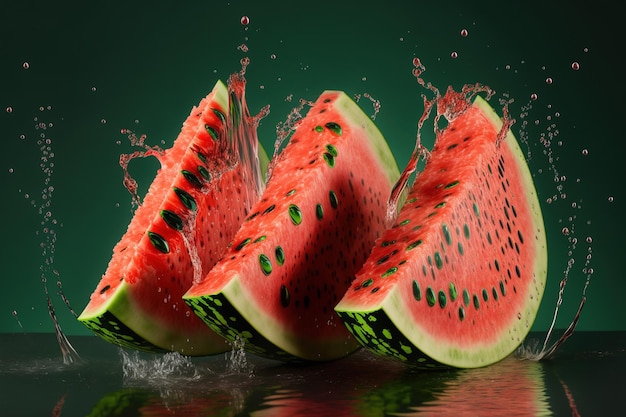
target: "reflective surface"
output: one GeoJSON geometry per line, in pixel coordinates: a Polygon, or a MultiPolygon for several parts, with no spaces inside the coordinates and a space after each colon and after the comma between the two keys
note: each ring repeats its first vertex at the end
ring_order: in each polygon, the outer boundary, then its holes
{"type": "Polygon", "coordinates": [[[0,409],[12,416],[150,416],[167,415],[196,416],[356,416],[435,415],[474,416],[595,415],[604,410],[614,410],[622,404],[623,375],[626,370],[626,332],[579,332],[569,339],[554,359],[539,363],[510,358],[487,368],[438,372],[413,371],[400,364],[375,357],[364,351],[339,361],[305,366],[290,366],[237,352],[211,357],[190,359],[176,354],[150,355],[121,350],[95,337],[83,336],[70,338],[82,359],[82,364],[64,365],[54,334],[5,334],[0,336],[0,409]]]}

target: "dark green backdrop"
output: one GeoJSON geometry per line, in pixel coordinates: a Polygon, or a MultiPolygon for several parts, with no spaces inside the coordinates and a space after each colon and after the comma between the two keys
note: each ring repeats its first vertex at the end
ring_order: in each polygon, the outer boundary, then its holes
{"type": "MultiPolygon", "coordinates": [[[[326,1],[303,3],[235,0],[168,2],[74,2],[16,1],[0,6],[0,121],[1,237],[0,332],[52,332],[39,269],[47,269],[48,284],[63,329],[69,334],[87,334],[58,297],[56,270],[71,305],[80,313],[105,269],[112,249],[130,221],[130,197],[122,185],[118,156],[131,150],[121,129],[128,128],[147,136],[150,144],[170,146],[190,108],[211,89],[216,80],[240,69],[239,59],[249,56],[247,101],[253,113],[270,103],[272,112],[260,123],[260,140],[271,150],[276,128],[300,98],[314,100],[323,89],[342,89],[352,95],[368,93],[383,104],[376,121],[403,168],[412,149],[424,91],[411,74],[413,57],[418,56],[427,68],[425,78],[440,88],[478,82],[492,86],[497,98],[510,97],[515,133],[529,141],[530,163],[543,204],[550,247],[549,283],[535,330],[545,330],[550,323],[559,285],[570,256],[574,261],[558,327],[567,326],[582,295],[584,258],[591,249],[593,273],[580,328],[587,330],[626,330],[622,301],[626,286],[618,261],[623,254],[625,165],[621,157],[625,145],[620,133],[609,127],[622,118],[623,108],[617,105],[625,93],[617,62],[624,48],[615,11],[596,1],[583,8],[559,8],[543,1],[515,2],[513,7],[501,2],[400,2],[326,1]],[[51,141],[47,159],[42,162],[39,139],[51,141]],[[54,242],[54,253],[42,254],[41,241],[54,242]],[[541,136],[552,141],[550,148],[540,145],[541,136]],[[564,196],[553,204],[545,202],[555,194],[564,196]],[[251,19],[247,28],[239,22],[245,14],[251,19]],[[555,182],[552,164],[564,181],[555,182]],[[571,235],[564,236],[561,229],[574,227],[571,235]],[[250,50],[245,54],[237,47],[245,43],[250,50]]],[[[158,165],[150,159],[135,161],[130,168],[145,189],[158,165]]],[[[362,98],[363,107],[372,114],[370,103],[362,98]]]]}

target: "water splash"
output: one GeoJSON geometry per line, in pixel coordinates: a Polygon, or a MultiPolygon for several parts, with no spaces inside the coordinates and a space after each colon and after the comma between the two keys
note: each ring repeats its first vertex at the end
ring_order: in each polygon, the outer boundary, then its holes
{"type": "MultiPolygon", "coordinates": [[[[421,159],[427,161],[430,155],[429,151],[422,143],[422,130],[426,121],[430,118],[432,110],[436,109],[433,122],[435,137],[439,137],[444,131],[441,127],[442,117],[449,123],[465,112],[471,106],[473,98],[480,93],[486,93],[488,101],[494,93],[489,87],[477,83],[472,85],[468,84],[464,85],[460,92],[456,92],[452,87],[448,87],[446,93],[442,96],[438,88],[425,81],[422,75],[426,69],[417,56],[413,61],[413,74],[419,84],[434,95],[430,100],[426,95],[422,94],[424,110],[417,124],[417,135],[414,149],[408,163],[393,188],[389,198],[386,219],[387,226],[391,227],[396,218],[401,200],[406,190],[410,187],[409,182],[412,175],[416,172],[418,164],[421,159]]],[[[498,140],[504,137],[513,122],[509,120],[506,110],[504,116],[506,121],[498,135],[498,140]]]]}
{"type": "MultiPolygon", "coordinates": [[[[568,204],[575,212],[567,217],[567,223],[561,227],[561,234],[567,239],[567,253],[568,259],[563,272],[563,277],[559,284],[559,289],[551,323],[542,344],[532,342],[527,342],[518,349],[517,354],[522,358],[532,360],[541,360],[550,359],[568,338],[572,336],[580,318],[584,306],[586,302],[586,295],[594,270],[592,266],[592,257],[593,253],[592,244],[593,240],[589,235],[585,240],[587,247],[581,270],[585,278],[580,301],[576,312],[570,323],[556,341],[552,341],[567,284],[576,262],[579,243],[576,234],[576,225],[577,217],[576,212],[583,208],[579,201],[568,204]]],[[[555,193],[546,199],[546,203],[551,206],[559,203],[565,203],[568,197],[565,186],[567,179],[557,168],[556,162],[559,158],[556,154],[554,145],[561,146],[563,141],[558,138],[560,132],[553,121],[547,127],[545,131],[540,133],[538,143],[542,148],[542,154],[546,157],[548,165],[548,171],[552,173],[552,179],[555,185],[555,193]]],[[[533,107],[532,98],[522,109],[520,117],[522,121],[522,126],[520,130],[520,140],[528,146],[529,142],[527,127],[531,124],[527,117],[533,107]]],[[[526,159],[530,160],[532,155],[529,147],[526,159]]],[[[584,157],[588,153],[585,148],[582,153],[584,157]]],[[[555,117],[560,116],[557,111],[555,117]]],[[[551,115],[546,119],[551,120],[551,115]]],[[[536,119],[534,125],[538,124],[536,119]]]]}
{"type": "Polygon", "coordinates": [[[138,186],[137,182],[130,174],[128,168],[130,161],[137,158],[143,158],[153,156],[157,158],[160,162],[164,152],[158,145],[150,146],[145,143],[147,136],[144,134],[137,137],[136,133],[128,129],[122,129],[122,133],[127,135],[130,142],[131,146],[144,149],[135,151],[130,154],[121,154],[119,158],[119,163],[123,170],[124,176],[123,183],[125,187],[131,195],[131,212],[134,212],[141,204],[141,199],[138,193],[138,186]]]}
{"type": "Polygon", "coordinates": [[[179,382],[183,380],[193,381],[201,378],[201,373],[189,357],[184,356],[177,352],[169,352],[162,355],[155,355],[148,358],[143,357],[137,350],[130,353],[120,348],[119,353],[122,364],[123,378],[125,383],[137,380],[146,382],[161,382],[169,380],[175,380],[179,382]]]}
{"type": "Polygon", "coordinates": [[[248,362],[245,349],[245,339],[238,335],[232,343],[232,349],[230,353],[226,355],[227,361],[226,369],[228,373],[241,375],[245,374],[250,377],[254,377],[254,367],[248,362]]]}
{"type": "MultiPolygon", "coordinates": [[[[82,361],[80,357],[63,332],[59,323],[48,287],[48,279],[52,277],[56,280],[59,295],[72,314],[76,317],[76,315],[63,291],[59,272],[54,266],[56,241],[57,237],[55,229],[59,224],[52,212],[52,199],[55,188],[52,182],[52,177],[54,170],[54,152],[52,148],[53,141],[47,131],[53,127],[53,123],[43,121],[36,117],[35,129],[40,132],[37,143],[40,148],[40,168],[44,176],[44,184],[40,196],[40,203],[37,210],[42,217],[37,235],[41,236],[40,248],[43,261],[40,265],[41,279],[47,304],[49,315],[53,322],[55,332],[65,365],[75,364],[82,361]]],[[[40,107],[40,111],[52,109],[40,107]]]]}
{"type": "MultiPolygon", "coordinates": [[[[271,177],[274,168],[278,160],[278,156],[284,144],[297,128],[306,114],[305,107],[313,107],[314,103],[311,101],[300,98],[298,105],[289,112],[284,121],[278,122],[276,126],[276,139],[274,145],[273,155],[268,168],[267,179],[271,177]]],[[[289,95],[287,101],[292,102],[292,95],[289,95]]]]}

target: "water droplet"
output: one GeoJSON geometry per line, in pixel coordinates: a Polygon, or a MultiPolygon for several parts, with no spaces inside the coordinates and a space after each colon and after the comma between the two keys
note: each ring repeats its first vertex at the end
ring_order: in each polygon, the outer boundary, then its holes
{"type": "Polygon", "coordinates": [[[591,236],[589,236],[586,238],[586,242],[588,243],[592,243],[593,240],[591,236]]]}
{"type": "Polygon", "coordinates": [[[456,58],[458,57],[458,53],[455,51],[454,50],[451,54],[451,58],[455,59],[456,58]]]}
{"type": "Polygon", "coordinates": [[[588,154],[588,150],[587,149],[583,149],[582,151],[582,155],[585,156],[589,155],[588,154]]]}
{"type": "Polygon", "coordinates": [[[569,228],[565,227],[563,227],[562,230],[562,234],[567,236],[568,234],[569,236],[570,232],[569,228]]]}
{"type": "Polygon", "coordinates": [[[271,54],[270,57],[272,60],[276,59],[276,55],[275,54],[271,54]]]}
{"type": "Polygon", "coordinates": [[[249,17],[244,15],[245,16],[242,16],[240,21],[242,25],[246,26],[249,25],[250,21],[249,17]]]}
{"type": "Polygon", "coordinates": [[[614,197],[613,196],[609,196],[608,199],[609,202],[613,202],[614,201],[614,197]]]}
{"type": "Polygon", "coordinates": [[[10,106],[9,105],[6,109],[7,114],[8,113],[12,113],[13,112],[13,108],[10,106]]]}
{"type": "Polygon", "coordinates": [[[571,64],[571,68],[576,71],[580,69],[580,64],[576,61],[575,61],[571,64]]]}
{"type": "Polygon", "coordinates": [[[101,124],[106,124],[107,123],[106,119],[101,119],[101,124]]]}
{"type": "Polygon", "coordinates": [[[91,89],[92,92],[95,92],[97,90],[95,86],[92,86],[91,89]]]}
{"type": "Polygon", "coordinates": [[[460,31],[460,35],[463,37],[467,37],[468,35],[468,30],[464,28],[460,31]]]}
{"type": "Polygon", "coordinates": [[[23,69],[25,69],[26,70],[30,68],[30,64],[28,62],[24,62],[22,65],[23,69]]]}
{"type": "Polygon", "coordinates": [[[536,93],[532,93],[530,96],[530,99],[534,101],[537,100],[538,96],[536,93]]]}
{"type": "Polygon", "coordinates": [[[19,137],[22,141],[23,140],[27,137],[23,134],[20,134],[19,137]]]}
{"type": "Polygon", "coordinates": [[[547,83],[545,84],[552,84],[553,80],[551,77],[547,77],[549,78],[546,78],[545,82],[547,83]]]}
{"type": "Polygon", "coordinates": [[[14,171],[14,169],[13,168],[9,168],[8,171],[9,173],[13,173],[14,171]]]}

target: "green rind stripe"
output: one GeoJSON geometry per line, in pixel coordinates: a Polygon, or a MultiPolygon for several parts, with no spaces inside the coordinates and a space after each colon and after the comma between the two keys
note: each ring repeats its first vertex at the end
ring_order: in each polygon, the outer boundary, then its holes
{"type": "Polygon", "coordinates": [[[362,345],[378,355],[385,357],[392,357],[405,363],[411,367],[419,369],[427,369],[450,368],[432,359],[414,346],[412,342],[407,339],[392,322],[382,309],[373,311],[367,312],[351,312],[339,311],[337,312],[347,328],[362,345]]]}
{"type": "Polygon", "coordinates": [[[128,327],[113,314],[106,310],[104,313],[98,316],[87,319],[81,319],[82,323],[93,332],[108,342],[126,348],[134,349],[147,352],[162,353],[168,351],[155,345],[140,336],[128,327]]]}
{"type": "Polygon", "coordinates": [[[239,343],[243,342],[245,350],[251,353],[268,358],[282,361],[293,362],[301,361],[300,359],[279,348],[259,333],[233,306],[223,294],[216,294],[216,295],[187,298],[183,299],[194,312],[210,329],[223,337],[232,343],[238,342],[239,343]]]}

